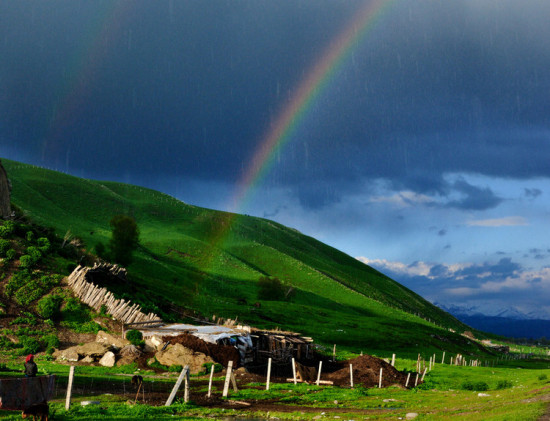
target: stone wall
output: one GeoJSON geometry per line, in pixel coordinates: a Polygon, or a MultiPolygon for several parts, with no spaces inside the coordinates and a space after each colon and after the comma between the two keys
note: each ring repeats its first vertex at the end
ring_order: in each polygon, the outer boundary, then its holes
{"type": "Polygon", "coordinates": [[[7,219],[11,218],[11,214],[10,197],[11,186],[9,181],[7,177],[7,174],[0,161],[0,218],[7,219]]]}

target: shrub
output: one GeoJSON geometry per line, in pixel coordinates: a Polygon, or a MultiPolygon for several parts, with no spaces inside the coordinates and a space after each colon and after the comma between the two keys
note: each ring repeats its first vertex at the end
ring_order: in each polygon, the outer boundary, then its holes
{"type": "Polygon", "coordinates": [[[15,229],[15,225],[14,221],[6,221],[1,225],[0,226],[0,237],[3,238],[8,238],[13,233],[15,229]]]}
{"type": "Polygon", "coordinates": [[[170,365],[168,369],[169,372],[181,372],[183,370],[183,366],[179,365],[170,365]]]}
{"type": "Polygon", "coordinates": [[[9,240],[1,239],[0,240],[0,257],[6,257],[6,254],[9,249],[10,249],[11,243],[9,240]]]}
{"type": "Polygon", "coordinates": [[[42,347],[39,341],[33,338],[29,337],[23,337],[20,343],[22,347],[17,353],[18,355],[35,354],[40,351],[42,347]]]}
{"type": "Polygon", "coordinates": [[[508,380],[499,380],[497,383],[496,389],[499,390],[509,388],[513,386],[512,382],[508,380]]]}
{"type": "Polygon", "coordinates": [[[547,379],[547,375],[546,374],[542,374],[538,376],[538,380],[545,380],[547,379]]]}
{"type": "Polygon", "coordinates": [[[50,241],[45,237],[41,237],[37,239],[37,247],[40,251],[40,252],[44,254],[48,252],[50,248],[50,241]]]}
{"type": "Polygon", "coordinates": [[[461,389],[465,390],[480,391],[486,391],[490,388],[489,387],[487,383],[482,381],[477,382],[473,382],[468,381],[461,383],[461,389]]]}
{"type": "Polygon", "coordinates": [[[279,301],[285,299],[285,288],[282,283],[278,278],[273,278],[265,276],[259,278],[258,285],[258,299],[263,300],[279,301]]]}
{"type": "Polygon", "coordinates": [[[62,301],[62,297],[55,295],[47,295],[42,298],[38,301],[36,309],[38,313],[42,318],[55,320],[58,319],[61,313],[60,308],[62,301]]]}
{"type": "Polygon", "coordinates": [[[32,231],[28,231],[26,234],[26,240],[29,242],[33,242],[34,238],[34,233],[32,231]]]}
{"type": "Polygon", "coordinates": [[[13,249],[9,249],[6,253],[6,260],[10,261],[14,260],[14,259],[16,255],[16,251],[13,249]]]}
{"type": "Polygon", "coordinates": [[[126,339],[129,340],[132,345],[139,346],[144,345],[143,337],[142,333],[138,330],[134,329],[130,330],[126,333],[126,339]]]}
{"type": "Polygon", "coordinates": [[[46,353],[51,354],[54,352],[54,349],[59,348],[60,342],[58,338],[55,334],[49,334],[42,336],[40,340],[43,344],[43,346],[46,350],[46,353]]]}
{"type": "Polygon", "coordinates": [[[223,366],[221,364],[217,363],[213,363],[207,362],[209,363],[205,363],[202,365],[203,369],[199,374],[210,374],[212,365],[214,365],[214,371],[215,373],[220,372],[223,370],[223,366]]]}

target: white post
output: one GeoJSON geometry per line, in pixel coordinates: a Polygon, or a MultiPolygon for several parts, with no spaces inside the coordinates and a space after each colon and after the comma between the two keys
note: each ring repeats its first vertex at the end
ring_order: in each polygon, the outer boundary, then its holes
{"type": "Polygon", "coordinates": [[[322,361],[319,361],[319,366],[317,379],[316,384],[318,386],[320,385],[320,381],[322,368],[322,361]]]}
{"type": "Polygon", "coordinates": [[[431,372],[432,366],[432,356],[430,356],[429,365],[429,369],[431,372]]]}
{"type": "Polygon", "coordinates": [[[354,365],[350,364],[350,387],[353,388],[354,388],[353,375],[353,366],[354,365]]]}
{"type": "Polygon", "coordinates": [[[427,371],[427,369],[425,368],[422,376],[421,381],[424,381],[424,378],[427,371]]]}
{"type": "Polygon", "coordinates": [[[336,344],[334,344],[333,351],[333,361],[336,361],[336,344]]]}
{"type": "Polygon", "coordinates": [[[165,406],[170,406],[172,403],[181,384],[188,373],[189,369],[189,365],[186,365],[182,370],[176,382],[168,399],[165,404],[165,406]]]}
{"type": "Polygon", "coordinates": [[[416,375],[415,384],[415,388],[417,386],[418,382],[419,373],[417,373],[416,375]]]}
{"type": "Polygon", "coordinates": [[[227,397],[229,388],[229,385],[232,373],[233,361],[229,361],[228,364],[224,386],[223,392],[222,395],[223,397],[227,397]]]}
{"type": "Polygon", "coordinates": [[[75,366],[71,366],[70,369],[68,383],[66,399],[65,408],[67,410],[69,410],[71,402],[72,390],[74,376],[75,366]]]}
{"type": "Polygon", "coordinates": [[[444,364],[445,356],[445,351],[443,351],[442,362],[442,364],[444,364]]]}
{"type": "Polygon", "coordinates": [[[215,366],[215,365],[213,362],[211,366],[211,371],[209,381],[208,395],[207,395],[210,399],[211,395],[212,385],[214,372],[215,366]]]}
{"type": "Polygon", "coordinates": [[[266,386],[266,390],[269,390],[270,385],[271,367],[272,362],[272,358],[269,358],[268,361],[267,375],[266,386]]]}
{"type": "Polygon", "coordinates": [[[379,383],[379,388],[382,388],[382,384],[383,372],[383,368],[380,368],[379,383]]]}
{"type": "Polygon", "coordinates": [[[184,389],[184,401],[185,403],[189,402],[190,388],[190,379],[189,368],[190,367],[186,366],[187,370],[186,371],[184,389]]]}
{"type": "Polygon", "coordinates": [[[396,353],[395,355],[395,352],[392,356],[392,358],[391,365],[394,366],[395,366],[396,353]]]}
{"type": "Polygon", "coordinates": [[[410,379],[410,375],[411,373],[409,372],[406,380],[405,387],[408,387],[408,384],[410,379]]]}
{"type": "Polygon", "coordinates": [[[296,359],[292,358],[292,364],[293,380],[295,385],[297,384],[296,369],[295,360],[296,359]]]}

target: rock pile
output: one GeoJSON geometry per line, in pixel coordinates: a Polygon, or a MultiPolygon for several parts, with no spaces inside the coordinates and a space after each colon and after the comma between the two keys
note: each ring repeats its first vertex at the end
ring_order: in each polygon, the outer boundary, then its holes
{"type": "MultiPolygon", "coordinates": [[[[97,364],[108,367],[127,365],[140,360],[142,358],[148,358],[148,363],[152,363],[156,360],[161,364],[169,367],[175,365],[184,366],[189,365],[191,374],[197,374],[203,370],[203,364],[215,362],[213,358],[200,351],[200,349],[208,351],[195,343],[191,347],[186,340],[178,337],[169,337],[165,340],[156,336],[147,339],[143,349],[130,344],[128,340],[111,335],[101,330],[97,335],[95,341],[61,350],[55,351],[53,355],[57,361],[84,364],[97,364]]],[[[218,346],[209,344],[214,351],[214,355],[223,355],[217,350],[218,346]]],[[[223,347],[234,351],[237,355],[234,361],[238,361],[238,353],[233,347],[223,347]]],[[[205,343],[197,338],[191,337],[197,341],[205,343]]]]}

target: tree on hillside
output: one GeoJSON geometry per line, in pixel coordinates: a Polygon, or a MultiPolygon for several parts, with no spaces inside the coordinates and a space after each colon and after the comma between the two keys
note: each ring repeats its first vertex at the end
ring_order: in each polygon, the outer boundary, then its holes
{"type": "Polygon", "coordinates": [[[139,243],[139,229],[134,218],[126,215],[116,215],[111,219],[110,223],[112,234],[109,245],[113,261],[127,267],[131,263],[133,251],[136,249],[139,243]]]}
{"type": "Polygon", "coordinates": [[[294,294],[294,288],[290,286],[284,285],[278,278],[274,277],[263,276],[259,278],[258,283],[258,299],[262,300],[271,301],[277,301],[290,300],[294,294]]]}

